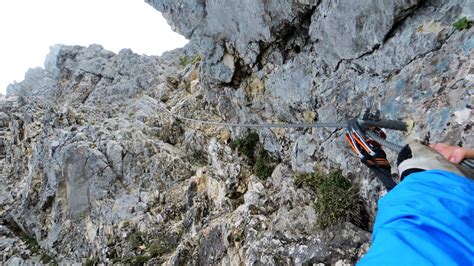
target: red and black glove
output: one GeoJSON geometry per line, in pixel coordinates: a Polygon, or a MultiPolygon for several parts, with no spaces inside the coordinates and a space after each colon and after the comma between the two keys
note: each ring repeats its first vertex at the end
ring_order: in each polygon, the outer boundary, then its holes
{"type": "Polygon", "coordinates": [[[376,153],[372,156],[365,152],[365,150],[362,152],[365,153],[363,158],[361,158],[361,162],[365,164],[367,167],[372,168],[379,168],[390,171],[391,170],[391,166],[386,157],[387,157],[386,154],[382,148],[376,147],[375,146],[371,149],[376,153]]]}

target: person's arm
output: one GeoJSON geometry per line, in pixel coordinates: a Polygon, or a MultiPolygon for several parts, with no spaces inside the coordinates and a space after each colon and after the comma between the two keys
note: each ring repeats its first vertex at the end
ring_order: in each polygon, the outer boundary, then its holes
{"type": "Polygon", "coordinates": [[[449,148],[442,146],[444,150],[436,152],[418,142],[412,142],[400,152],[398,160],[399,174],[406,176],[398,185],[378,202],[378,211],[374,226],[371,247],[366,255],[360,260],[359,265],[474,265],[474,234],[474,181],[467,178],[452,164],[446,160],[456,155],[460,155],[459,162],[472,154],[466,149],[449,148]]]}
{"type": "Polygon", "coordinates": [[[450,172],[442,170],[427,170],[409,175],[384,197],[378,201],[378,211],[373,230],[371,247],[365,256],[359,261],[358,265],[474,265],[474,213],[474,181],[450,172]]]}
{"type": "Polygon", "coordinates": [[[474,158],[474,149],[469,149],[461,147],[448,145],[446,144],[441,143],[437,143],[437,144],[430,145],[430,147],[442,155],[448,160],[453,163],[458,164],[463,160],[466,159],[470,159],[474,158]]]}

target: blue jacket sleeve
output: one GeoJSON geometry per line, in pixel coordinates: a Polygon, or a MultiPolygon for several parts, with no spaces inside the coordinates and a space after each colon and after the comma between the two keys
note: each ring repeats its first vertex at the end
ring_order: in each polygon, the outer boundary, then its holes
{"type": "Polygon", "coordinates": [[[474,181],[469,179],[446,171],[432,170],[412,174],[407,177],[383,198],[379,200],[378,209],[373,231],[371,247],[365,256],[359,261],[358,265],[474,265],[474,181]]]}

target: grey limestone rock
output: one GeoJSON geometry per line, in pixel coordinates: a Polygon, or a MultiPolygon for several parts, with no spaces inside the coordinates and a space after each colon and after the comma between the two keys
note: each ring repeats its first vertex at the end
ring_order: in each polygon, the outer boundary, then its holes
{"type": "Polygon", "coordinates": [[[390,75],[402,68],[410,62],[435,50],[440,49],[447,39],[454,34],[455,29],[451,26],[461,15],[464,6],[455,1],[446,1],[438,4],[427,2],[416,10],[417,16],[410,16],[405,19],[399,28],[395,29],[387,39],[385,45],[376,50],[372,54],[353,61],[357,65],[358,65],[370,72],[385,76],[390,75]]]}
{"type": "Polygon", "coordinates": [[[313,14],[310,32],[311,39],[316,42],[315,47],[321,55],[324,61],[334,68],[341,59],[353,59],[361,56],[365,53],[372,51],[383,43],[393,27],[402,19],[413,11],[419,1],[414,0],[412,1],[358,1],[357,5],[353,5],[352,1],[324,1],[313,14]]]}
{"type": "Polygon", "coordinates": [[[266,89],[268,92],[270,101],[268,101],[269,107],[268,109],[272,109],[279,119],[286,121],[291,121],[292,117],[298,116],[300,114],[305,110],[309,110],[314,106],[315,98],[312,94],[313,86],[313,81],[311,77],[308,73],[311,73],[311,66],[306,62],[306,58],[303,56],[297,56],[288,63],[276,69],[270,74],[266,85],[266,89]]]}
{"type": "MultiPolygon", "coordinates": [[[[235,70],[229,64],[229,57],[237,56],[242,59],[247,68],[255,66],[258,55],[261,53],[261,43],[270,44],[281,35],[276,33],[291,34],[291,25],[299,25],[300,15],[308,12],[316,3],[306,3],[306,1],[250,1],[246,0],[232,1],[198,0],[183,1],[153,0],[145,1],[163,13],[172,27],[189,39],[195,40],[204,56],[203,60],[205,65],[202,71],[212,83],[229,83],[235,74],[235,70]],[[224,4],[226,8],[222,8],[224,4]]],[[[232,64],[239,62],[235,60],[232,64]]]]}
{"type": "MultiPolygon", "coordinates": [[[[370,241],[370,224],[358,227],[345,220],[321,232],[313,229],[318,216],[312,205],[319,197],[312,191],[294,186],[294,177],[300,173],[325,172],[338,168],[345,177],[360,188],[360,195],[373,222],[377,200],[386,192],[347,146],[341,129],[299,129],[261,128],[253,130],[205,125],[172,116],[170,112],[188,118],[236,123],[296,123],[337,122],[356,117],[367,107],[380,109],[386,119],[414,119],[416,123],[412,136],[435,142],[469,146],[474,142],[472,123],[474,41],[472,28],[460,31],[454,30],[450,25],[462,16],[472,17],[470,1],[395,1],[350,3],[346,1],[280,1],[148,0],[149,4],[162,12],[174,29],[191,40],[186,47],[155,56],[140,56],[127,49],[115,54],[98,46],[53,46],[43,68],[30,69],[24,81],[8,86],[8,96],[0,98],[0,259],[5,265],[43,263],[49,258],[58,263],[102,263],[188,265],[286,264],[290,265],[355,263],[366,251],[370,241]],[[280,162],[266,179],[255,176],[254,163],[236,150],[234,141],[255,130],[263,148],[280,162]]],[[[403,145],[404,135],[390,131],[387,138],[403,145]]],[[[389,160],[394,161],[397,154],[388,151],[389,160]]]]}

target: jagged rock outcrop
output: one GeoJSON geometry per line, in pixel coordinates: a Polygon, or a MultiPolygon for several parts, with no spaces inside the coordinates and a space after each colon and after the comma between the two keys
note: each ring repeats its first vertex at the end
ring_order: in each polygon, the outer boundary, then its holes
{"type": "MultiPolygon", "coordinates": [[[[2,122],[9,137],[5,137],[7,171],[2,176],[2,228],[8,237],[2,241],[3,259],[13,264],[25,259],[44,262],[50,259],[63,262],[110,262],[137,263],[141,262],[179,264],[251,263],[255,262],[330,261],[332,246],[321,243],[322,234],[313,234],[315,216],[311,193],[293,186],[293,172],[287,163],[280,164],[269,179],[264,181],[253,175],[248,165],[229,144],[228,131],[185,124],[171,117],[166,110],[172,108],[181,114],[194,114],[216,120],[218,115],[204,111],[205,91],[190,74],[200,65],[179,66],[180,56],[194,51],[190,47],[157,57],[142,57],[126,49],[115,55],[94,44],[88,48],[60,46],[53,47],[44,69],[30,70],[24,82],[9,87],[10,97],[2,103],[2,108],[9,109],[2,122]]],[[[357,247],[368,241],[369,235],[347,224],[340,229],[358,236],[352,249],[340,255],[349,258],[358,257],[357,247]]]]}
{"type": "MultiPolygon", "coordinates": [[[[267,1],[238,2],[245,8],[233,8],[236,14],[245,13],[246,7],[264,5],[264,10],[251,23],[220,16],[218,21],[205,19],[196,24],[190,23],[185,17],[188,12],[187,8],[175,9],[167,0],[148,0],[150,4],[164,13],[170,23],[180,25],[176,29],[185,34],[189,28],[193,29],[187,36],[193,40],[204,36],[213,40],[211,45],[195,41],[206,63],[201,66],[201,81],[207,85],[218,112],[235,121],[279,121],[290,122],[338,121],[357,116],[366,107],[379,108],[386,118],[399,119],[414,118],[417,125],[414,131],[416,137],[465,145],[474,142],[471,131],[472,109],[472,54],[473,44],[472,29],[458,32],[452,25],[458,18],[474,16],[470,1],[394,1],[384,4],[367,1],[358,3],[356,8],[347,2],[280,1],[277,6],[267,5],[267,1]],[[276,16],[283,20],[271,20],[270,32],[272,36],[267,39],[254,36],[246,42],[246,49],[227,49],[239,46],[235,40],[209,30],[211,24],[227,25],[227,34],[236,28],[245,33],[247,24],[257,25],[261,18],[275,14],[286,14],[291,11],[292,16],[276,16]],[[224,55],[220,55],[220,60],[213,60],[215,46],[221,46],[238,62],[242,63],[234,73],[233,82],[217,85],[220,79],[207,75],[210,69],[223,64],[224,55]],[[256,43],[265,48],[256,50],[255,61],[249,60],[247,54],[241,51],[252,50],[256,43]],[[281,25],[290,30],[284,33],[278,30],[281,25]],[[456,120],[462,113],[467,115],[462,119],[456,120]],[[205,55],[212,52],[211,61],[205,55]]],[[[314,161],[322,161],[326,168],[333,163],[352,173],[360,171],[360,165],[349,156],[340,131],[332,132],[318,129],[311,132],[263,130],[259,132],[268,150],[281,155],[291,153],[291,165],[295,171],[314,171],[314,161]]],[[[200,5],[205,15],[206,4],[214,1],[184,1],[189,5],[200,5]]],[[[388,136],[397,141],[401,142],[401,136],[391,132],[388,136]]],[[[183,1],[171,1],[178,7],[183,1]]]]}
{"type": "MultiPolygon", "coordinates": [[[[278,164],[266,178],[259,177],[252,162],[238,151],[236,139],[248,133],[246,129],[208,126],[187,122],[170,115],[167,109],[182,116],[214,121],[241,122],[291,122],[340,121],[357,116],[366,107],[380,108],[385,117],[393,119],[413,118],[416,122],[414,136],[430,140],[472,146],[474,139],[472,128],[474,29],[456,31],[451,24],[462,16],[472,17],[472,5],[467,1],[362,1],[355,7],[347,1],[284,1],[146,0],[163,13],[173,28],[191,40],[189,45],[158,57],[138,55],[127,49],[115,54],[98,46],[54,46],[47,58],[44,68],[30,69],[23,82],[10,85],[7,97],[0,99],[0,259],[8,264],[27,262],[150,263],[208,265],[342,263],[355,262],[367,249],[370,239],[369,224],[345,220],[325,230],[316,230],[314,226],[319,217],[312,205],[319,195],[294,183],[298,173],[327,172],[331,169],[341,169],[344,176],[358,186],[371,220],[375,212],[376,201],[384,192],[379,183],[347,148],[340,130],[318,129],[258,129],[260,144],[278,164]]],[[[389,133],[389,139],[402,142],[401,134],[389,133]]]]}

